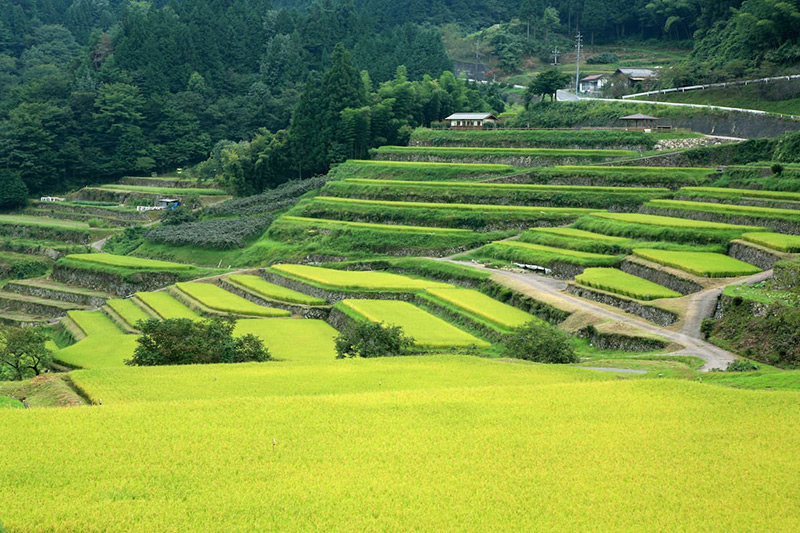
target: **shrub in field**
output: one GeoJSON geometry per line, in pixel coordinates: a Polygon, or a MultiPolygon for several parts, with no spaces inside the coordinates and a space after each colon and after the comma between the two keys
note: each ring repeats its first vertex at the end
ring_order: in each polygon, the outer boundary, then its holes
{"type": "Polygon", "coordinates": [[[514,333],[506,338],[504,353],[506,357],[522,359],[543,363],[564,364],[577,363],[579,359],[570,345],[566,335],[553,327],[542,323],[532,322],[516,329],[514,333]]]}
{"type": "Polygon", "coordinates": [[[727,372],[745,372],[758,370],[760,368],[758,364],[744,359],[737,359],[728,364],[725,370],[727,372]]]}
{"type": "Polygon", "coordinates": [[[244,246],[248,239],[262,234],[269,226],[272,221],[272,217],[268,215],[258,215],[238,218],[224,219],[213,219],[196,222],[188,222],[175,225],[167,225],[151,229],[144,233],[144,238],[150,241],[160,243],[178,246],[187,245],[220,249],[229,249],[244,246]]]}
{"type": "Polygon", "coordinates": [[[175,208],[167,210],[162,213],[160,217],[161,223],[166,226],[175,226],[196,221],[196,217],[191,208],[185,205],[181,205],[175,208]]]}
{"type": "Polygon", "coordinates": [[[335,340],[335,346],[337,358],[356,357],[369,358],[378,357],[397,356],[407,352],[414,343],[414,339],[405,335],[403,329],[399,326],[373,322],[355,321],[342,332],[335,340]]]}
{"type": "Polygon", "coordinates": [[[22,380],[39,375],[47,369],[52,361],[52,354],[46,346],[47,336],[38,329],[34,328],[23,328],[11,326],[0,327],[0,380],[22,380]]]}
{"type": "Polygon", "coordinates": [[[202,321],[194,321],[190,319],[169,319],[165,320],[152,319],[138,323],[138,327],[142,333],[132,358],[126,361],[126,365],[141,366],[228,363],[239,363],[251,361],[260,362],[270,360],[271,356],[259,338],[251,334],[240,337],[233,337],[235,322],[217,319],[202,321]]]}

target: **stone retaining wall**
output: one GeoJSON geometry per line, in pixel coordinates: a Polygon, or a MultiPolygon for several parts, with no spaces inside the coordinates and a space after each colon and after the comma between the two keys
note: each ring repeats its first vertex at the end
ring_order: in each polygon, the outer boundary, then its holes
{"type": "Polygon", "coordinates": [[[777,252],[773,252],[765,248],[739,240],[735,240],[730,245],[728,254],[732,257],[756,266],[764,270],[768,270],[772,268],[774,264],[782,259],[782,255],[777,252]]]}
{"type": "Polygon", "coordinates": [[[40,287],[24,284],[18,284],[12,281],[7,284],[4,289],[9,292],[60,301],[95,307],[99,307],[105,304],[106,298],[89,295],[58,290],[45,287],[40,287]]]}
{"type": "Polygon", "coordinates": [[[61,265],[57,263],[53,268],[52,279],[65,284],[103,291],[122,297],[127,297],[139,292],[153,291],[178,282],[178,275],[170,272],[142,272],[126,276],[61,265]]]}
{"type": "Polygon", "coordinates": [[[685,295],[700,291],[702,287],[699,283],[672,273],[661,267],[646,265],[639,262],[634,259],[628,258],[622,261],[620,269],[625,272],[648,280],[685,295]]]}
{"type": "Polygon", "coordinates": [[[515,307],[521,310],[537,317],[551,324],[559,324],[568,318],[570,314],[546,303],[542,302],[515,290],[490,280],[482,289],[482,292],[499,301],[515,307]]]}
{"type": "Polygon", "coordinates": [[[570,283],[566,289],[568,293],[584,298],[615,307],[661,326],[667,326],[677,321],[678,317],[676,313],[648,305],[646,305],[630,299],[602,291],[585,287],[570,283]]]}
{"type": "Polygon", "coordinates": [[[69,309],[58,305],[60,302],[55,302],[51,305],[47,303],[36,301],[32,301],[20,299],[14,299],[10,297],[0,297],[0,308],[7,310],[18,311],[25,314],[42,317],[51,318],[56,318],[65,315],[69,309]]]}
{"type": "Polygon", "coordinates": [[[651,338],[599,332],[596,329],[587,327],[582,329],[577,332],[578,338],[586,338],[597,348],[601,350],[615,350],[631,352],[649,352],[663,349],[667,346],[666,342],[651,338]]]}

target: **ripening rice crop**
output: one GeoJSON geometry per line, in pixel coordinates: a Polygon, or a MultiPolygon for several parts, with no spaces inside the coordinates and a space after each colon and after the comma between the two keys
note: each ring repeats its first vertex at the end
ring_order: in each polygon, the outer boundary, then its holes
{"type": "Polygon", "coordinates": [[[209,283],[177,283],[176,288],[204,306],[212,310],[239,315],[270,317],[282,317],[292,315],[289,311],[259,305],[209,283]]]}
{"type": "Polygon", "coordinates": [[[563,227],[557,227],[555,228],[531,228],[530,232],[556,235],[576,239],[585,239],[595,241],[601,241],[616,244],[624,244],[630,242],[630,239],[581,230],[573,228],[563,227]]]}
{"type": "Polygon", "coordinates": [[[334,340],[338,335],[338,331],[322,320],[282,318],[278,319],[244,319],[237,321],[235,335],[253,334],[262,339],[274,359],[286,360],[315,363],[328,360],[333,360],[336,356],[334,340]]]}
{"type": "Polygon", "coordinates": [[[447,307],[454,308],[460,312],[477,317],[482,321],[487,321],[504,329],[514,328],[539,319],[515,307],[500,302],[476,290],[463,288],[453,288],[451,289],[427,289],[426,294],[432,296],[435,302],[443,304],[447,307]]]}
{"type": "Polygon", "coordinates": [[[129,256],[124,256],[102,253],[92,253],[88,254],[69,254],[65,259],[87,263],[93,263],[102,265],[132,269],[161,270],[189,270],[195,268],[193,265],[141,258],[129,256]]]}
{"type": "Polygon", "coordinates": [[[338,225],[371,230],[376,231],[380,231],[410,233],[467,233],[471,230],[452,228],[444,228],[390,224],[364,223],[360,222],[320,219],[287,215],[280,218],[281,221],[291,221],[320,224],[321,225],[338,225]]]}
{"type": "Polygon", "coordinates": [[[754,233],[746,233],[742,235],[742,238],[747,241],[780,251],[794,253],[800,252],[800,236],[796,235],[790,235],[768,232],[758,232],[754,233]]]}
{"type": "Polygon", "coordinates": [[[672,298],[681,297],[681,294],[668,288],[650,281],[613,268],[588,268],[574,278],[578,283],[590,287],[642,300],[651,300],[661,298],[672,298]]]}
{"type": "Polygon", "coordinates": [[[701,197],[731,199],[758,198],[772,200],[777,200],[800,201],[800,192],[794,192],[744,189],[720,188],[716,187],[682,187],[678,192],[679,195],[685,195],[701,197]]]}
{"type": "Polygon", "coordinates": [[[590,158],[598,159],[616,157],[632,156],[638,153],[630,150],[577,149],[545,148],[497,148],[447,147],[385,146],[372,150],[375,154],[411,154],[432,155],[444,157],[475,156],[518,156],[551,157],[590,158]]]}
{"type": "Polygon", "coordinates": [[[349,299],[338,302],[335,306],[350,315],[355,315],[374,322],[382,322],[401,327],[406,335],[414,338],[416,345],[423,348],[454,348],[474,346],[489,347],[488,343],[460,329],[416,306],[408,302],[395,300],[355,300],[349,299]]]}
{"type": "Polygon", "coordinates": [[[635,255],[654,262],[686,271],[699,276],[712,277],[732,277],[758,273],[762,270],[750,264],[723,254],[706,252],[678,251],[646,249],[633,249],[635,255]]]}
{"type": "Polygon", "coordinates": [[[800,411],[796,408],[800,395],[793,391],[748,391],[671,379],[617,379],[614,374],[534,364],[517,364],[463,356],[331,361],[317,364],[283,363],[146,368],[76,372],[74,381],[102,406],[65,409],[7,409],[0,414],[0,496],[3,525],[10,531],[103,531],[132,533],[162,531],[633,531],[656,530],[709,531],[797,531],[800,527],[796,504],[800,497],[800,411]]]}
{"type": "Polygon", "coordinates": [[[229,275],[225,279],[235,285],[243,288],[263,298],[285,302],[306,305],[325,305],[325,300],[311,296],[268,282],[263,277],[252,275],[229,275]]]}
{"type": "Polygon", "coordinates": [[[201,316],[166,292],[140,292],[135,296],[150,308],[163,319],[175,319],[186,318],[194,320],[198,320],[202,318],[201,316]]]}
{"type": "Polygon", "coordinates": [[[68,312],[69,317],[87,336],[120,335],[125,333],[106,315],[100,311],[81,311],[77,310],[68,312]]]}
{"type": "Polygon", "coordinates": [[[423,279],[419,279],[387,272],[338,270],[297,264],[278,264],[271,268],[282,275],[286,274],[302,281],[340,290],[404,291],[417,291],[429,288],[452,288],[451,284],[423,279]]]}
{"type": "Polygon", "coordinates": [[[684,228],[713,229],[726,230],[747,230],[751,231],[762,229],[757,227],[696,220],[664,216],[633,213],[593,213],[592,216],[618,221],[657,226],[684,228]]]}
{"type": "Polygon", "coordinates": [[[780,220],[794,222],[800,222],[800,210],[755,206],[724,204],[709,202],[702,202],[655,199],[647,202],[644,207],[656,209],[706,213],[731,216],[750,217],[755,219],[780,220]]]}
{"type": "Polygon", "coordinates": [[[367,200],[348,198],[317,196],[314,201],[340,204],[344,206],[348,204],[385,207],[389,208],[398,207],[434,209],[453,209],[473,211],[500,211],[514,213],[579,213],[584,214],[594,212],[594,209],[586,209],[566,207],[546,207],[480,204],[466,204],[419,202],[390,201],[380,200],[367,200]]]}
{"type": "Polygon", "coordinates": [[[549,266],[556,262],[563,262],[586,266],[616,266],[621,260],[617,256],[578,251],[564,248],[559,248],[517,241],[496,241],[473,253],[480,256],[543,266],[549,266]]]}
{"type": "Polygon", "coordinates": [[[105,303],[130,326],[135,327],[137,322],[146,320],[154,318],[138,305],[137,305],[133,299],[110,299],[105,303]]]}
{"type": "Polygon", "coordinates": [[[54,352],[54,359],[69,366],[84,368],[114,368],[124,366],[124,361],[132,356],[136,345],[137,335],[127,335],[106,315],[101,311],[70,311],[68,315],[88,337],[72,345],[54,352]]]}

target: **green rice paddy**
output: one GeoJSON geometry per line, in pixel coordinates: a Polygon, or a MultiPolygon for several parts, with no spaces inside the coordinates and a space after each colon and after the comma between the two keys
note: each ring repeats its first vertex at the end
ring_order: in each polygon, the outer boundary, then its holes
{"type": "Polygon", "coordinates": [[[325,305],[325,300],[307,295],[269,282],[259,276],[251,275],[230,275],[224,279],[251,292],[267,299],[304,305],[325,305]]]}
{"type": "Polygon", "coordinates": [[[796,253],[800,252],[800,236],[768,232],[757,232],[755,233],[746,233],[741,236],[744,240],[783,252],[796,253]]]}
{"type": "Polygon", "coordinates": [[[208,308],[217,311],[236,315],[270,317],[283,317],[292,315],[289,311],[259,305],[227,291],[216,285],[198,282],[199,283],[177,283],[176,286],[179,290],[208,308]]]}
{"type": "Polygon", "coordinates": [[[730,277],[741,276],[758,273],[761,269],[732,257],[718,253],[683,251],[643,249],[633,249],[635,255],[654,262],[686,271],[699,276],[712,277],[730,277]]]}
{"type": "Polygon", "coordinates": [[[451,284],[425,279],[419,279],[393,273],[376,271],[361,271],[339,270],[296,264],[279,264],[270,268],[279,274],[286,275],[303,281],[338,290],[397,291],[418,291],[433,288],[452,288],[451,284]]]}
{"type": "Polygon", "coordinates": [[[163,319],[181,319],[185,318],[193,320],[199,320],[203,317],[176,299],[167,292],[138,292],[135,296],[154,311],[157,315],[163,319]]]}
{"type": "Polygon", "coordinates": [[[575,281],[582,285],[622,295],[641,300],[652,300],[662,298],[672,298],[681,297],[681,294],[668,288],[637,276],[629,274],[620,270],[611,268],[587,268],[582,273],[575,277],[575,281]]]}

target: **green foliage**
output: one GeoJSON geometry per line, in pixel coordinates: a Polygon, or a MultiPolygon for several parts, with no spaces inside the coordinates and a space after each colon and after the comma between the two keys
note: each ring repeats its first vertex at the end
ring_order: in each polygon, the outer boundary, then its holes
{"type": "Polygon", "coordinates": [[[742,359],[738,359],[728,364],[725,370],[727,372],[747,372],[759,370],[760,366],[754,362],[748,360],[742,359]]]}
{"type": "Polygon", "coordinates": [[[173,209],[168,209],[163,212],[160,217],[161,223],[165,226],[175,226],[190,223],[195,221],[196,217],[191,208],[185,205],[181,205],[173,209]]]}
{"type": "Polygon", "coordinates": [[[570,80],[570,75],[561,73],[557,69],[553,68],[536,75],[526,89],[524,100],[527,109],[533,101],[535,96],[541,96],[543,101],[544,96],[550,96],[552,102],[556,102],[556,92],[566,86],[570,80]]]}
{"type": "Polygon", "coordinates": [[[0,209],[6,209],[15,208],[26,204],[28,195],[28,190],[18,173],[8,170],[0,168],[0,209]]]}
{"type": "Polygon", "coordinates": [[[11,326],[1,326],[0,331],[0,380],[22,380],[39,375],[48,369],[52,361],[52,353],[46,346],[47,336],[40,330],[36,328],[23,328],[11,326]]]}
{"type": "Polygon", "coordinates": [[[31,255],[8,252],[4,252],[0,254],[0,279],[20,279],[37,277],[46,274],[50,268],[52,264],[51,260],[44,256],[31,255]]]}
{"type": "Polygon", "coordinates": [[[408,180],[426,180],[447,181],[476,180],[489,177],[497,177],[517,173],[516,169],[510,165],[494,164],[438,163],[430,163],[406,161],[349,160],[332,169],[328,176],[335,178],[377,178],[387,180],[395,179],[408,180]]]}
{"type": "Polygon", "coordinates": [[[132,358],[125,362],[130,366],[141,366],[234,363],[239,363],[251,361],[261,362],[270,360],[271,356],[259,338],[251,334],[240,337],[233,337],[235,322],[216,319],[205,321],[194,321],[190,319],[172,319],[162,320],[153,319],[141,322],[138,326],[142,334],[137,341],[137,346],[132,358]]]}
{"type": "Polygon", "coordinates": [[[375,149],[371,153],[378,156],[384,156],[388,155],[412,157],[416,156],[425,157],[435,157],[445,159],[457,159],[461,158],[478,159],[487,159],[507,157],[527,157],[581,159],[592,161],[601,161],[617,157],[631,156],[636,155],[636,151],[624,150],[579,149],[539,148],[493,148],[445,147],[393,146],[386,145],[375,149]]]}
{"type": "Polygon", "coordinates": [[[506,337],[504,341],[505,348],[503,353],[505,357],[520,359],[541,363],[560,364],[569,364],[578,362],[579,360],[568,340],[567,336],[563,333],[551,326],[537,322],[532,322],[516,329],[514,333],[506,337]]]}
{"type": "Polygon", "coordinates": [[[588,57],[586,60],[587,64],[613,64],[619,62],[619,58],[617,55],[610,52],[603,52],[603,53],[588,57]]]}
{"type": "Polygon", "coordinates": [[[71,254],[62,259],[70,261],[124,268],[129,269],[154,270],[191,270],[195,268],[193,265],[126,256],[122,256],[104,253],[91,253],[89,254],[71,254]]]}
{"type": "Polygon", "coordinates": [[[398,326],[375,322],[353,321],[335,340],[335,346],[337,358],[357,357],[366,358],[396,356],[406,354],[414,343],[414,339],[405,335],[402,328],[398,326]]]}
{"type": "Polygon", "coordinates": [[[124,228],[123,231],[115,234],[109,238],[102,249],[112,254],[125,255],[129,254],[142,244],[145,230],[144,226],[132,226],[124,228]]]}
{"type": "Polygon", "coordinates": [[[328,180],[328,176],[318,176],[312,178],[290,181],[256,195],[233,199],[207,207],[203,212],[205,216],[216,217],[227,217],[231,216],[242,217],[257,215],[272,214],[295,204],[302,196],[311,191],[322,187],[328,180]]]}

